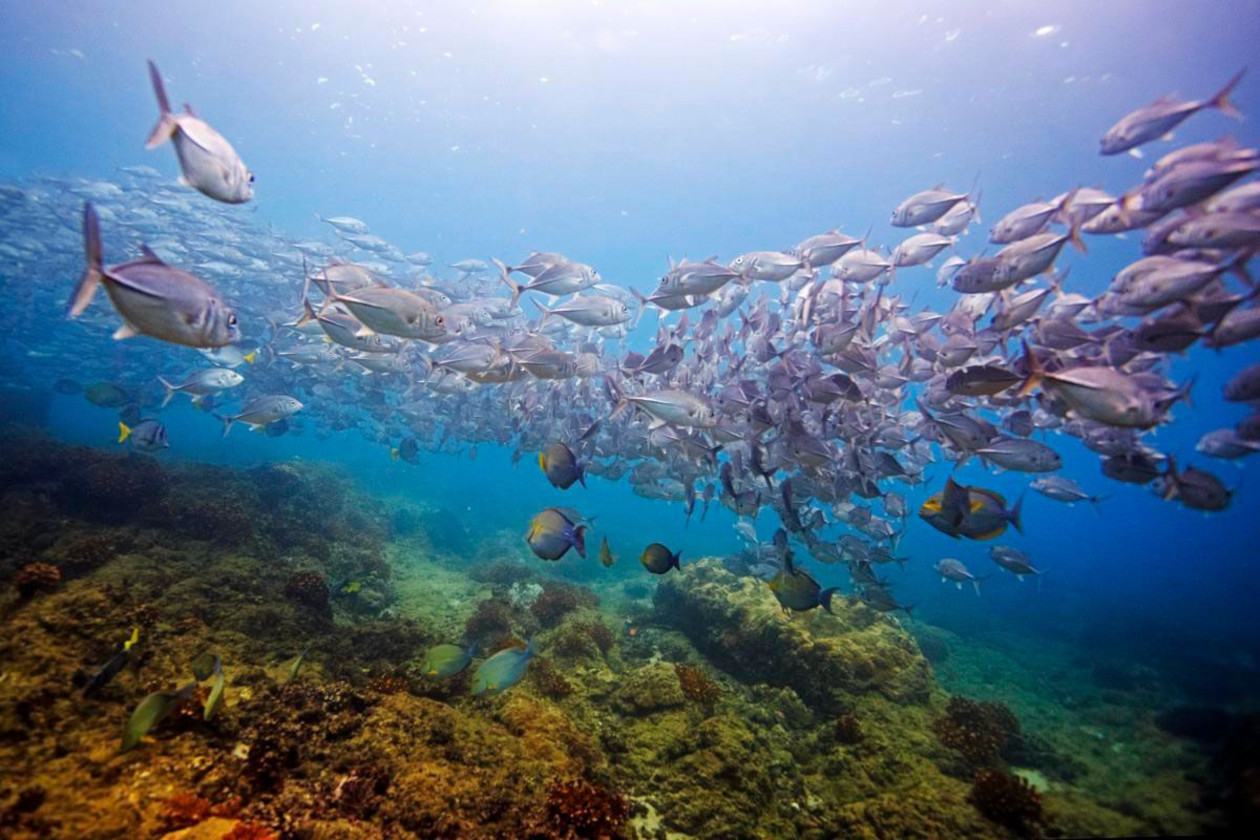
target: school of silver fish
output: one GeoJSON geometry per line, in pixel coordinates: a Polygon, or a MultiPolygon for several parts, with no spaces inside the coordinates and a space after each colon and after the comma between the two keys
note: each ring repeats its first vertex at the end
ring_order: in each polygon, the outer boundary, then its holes
{"type": "MultiPolygon", "coordinates": [[[[182,173],[179,185],[146,165],[125,168],[118,182],[48,177],[0,187],[0,255],[9,278],[80,277],[78,285],[11,280],[5,327],[55,391],[77,394],[80,380],[105,379],[85,392],[98,404],[131,409],[125,439],[148,450],[174,445],[154,416],[179,391],[222,420],[224,436],[238,422],[271,435],[359,433],[399,460],[418,464],[424,452],[459,452],[487,441],[532,454],[554,487],[625,478],[639,496],[681,503],[687,519],[715,501],[737,513],[752,572],[766,577],[786,609],[829,608],[831,593],[792,563],[791,538],[822,563],[845,563],[864,603],[883,611],[902,609],[874,567],[896,561],[897,542],[913,512],[897,488],[922,483],[927,466],[945,459],[1031,474],[1031,490],[1065,503],[1103,499],[1065,475],[1053,439],[1067,434],[1095,453],[1108,480],[1150,486],[1161,498],[1210,513],[1228,507],[1234,491],[1212,472],[1160,452],[1151,436],[1190,400],[1193,380],[1169,381],[1168,360],[1196,345],[1219,349],[1260,338],[1259,292],[1247,269],[1260,240],[1260,153],[1228,137],[1171,150],[1119,197],[1080,184],[1007,212],[990,229],[991,253],[962,257],[963,237],[980,224],[978,194],[938,186],[913,194],[891,212],[891,224],[909,235],[888,249],[834,230],[808,236],[792,248],[671,262],[651,292],[609,284],[582,257],[539,251],[511,260],[463,259],[444,267],[372,234],[366,222],[346,216],[324,218],[334,241],[298,241],[259,227],[237,205],[254,199],[254,178],[225,138],[192,112],[172,114],[157,66],[149,65],[161,115],[147,145],[172,141],[182,173]],[[1100,295],[1084,297],[1057,263],[1067,247],[1086,253],[1088,239],[1142,230],[1141,256],[1118,272],[1100,295]],[[912,306],[914,291],[934,276],[958,295],[944,313],[912,306]],[[148,337],[176,346],[165,352],[101,352],[103,335],[148,337]],[[32,329],[44,313],[66,302],[77,331],[32,329]],[[782,525],[773,543],[760,544],[751,522],[768,506],[782,525]],[[659,325],[650,339],[635,332],[645,312],[655,309],[659,325]],[[92,303],[102,286],[112,307],[92,303]]],[[[917,511],[922,520],[951,537],[988,540],[1021,523],[1021,502],[950,480],[917,511]]],[[[1228,98],[1241,74],[1208,99],[1184,102],[1169,95],[1124,117],[1101,138],[1101,154],[1134,153],[1206,108],[1238,116],[1228,98]]],[[[581,544],[587,524],[570,508],[547,508],[531,526],[530,539],[549,560],[581,544]]],[[[1260,412],[1204,436],[1196,449],[1208,459],[1238,459],[1260,450],[1260,412]]],[[[1260,363],[1238,370],[1221,397],[1260,406],[1260,363]]],[[[994,546],[994,562],[1021,578],[1041,573],[1016,549],[994,546]]],[[[980,577],[948,557],[935,566],[943,579],[979,588],[980,577]]],[[[642,562],[658,574],[678,565],[678,558],[661,545],[642,562]]]]}

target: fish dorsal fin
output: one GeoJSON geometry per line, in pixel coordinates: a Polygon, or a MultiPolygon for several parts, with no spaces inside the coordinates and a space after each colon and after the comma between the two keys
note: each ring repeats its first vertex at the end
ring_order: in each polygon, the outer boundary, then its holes
{"type": "Polygon", "coordinates": [[[192,107],[189,102],[184,102],[183,107],[186,114],[193,117],[197,117],[197,115],[192,107]]]}
{"type": "Polygon", "coordinates": [[[160,264],[164,264],[163,260],[146,244],[141,244],[142,259],[137,261],[138,262],[160,264]]]}

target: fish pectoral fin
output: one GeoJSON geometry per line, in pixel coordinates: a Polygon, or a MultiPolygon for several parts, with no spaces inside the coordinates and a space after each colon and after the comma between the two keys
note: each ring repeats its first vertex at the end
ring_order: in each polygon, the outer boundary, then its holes
{"type": "Polygon", "coordinates": [[[128,322],[124,321],[111,336],[115,340],[122,340],[136,336],[141,334],[137,328],[128,322]]]}

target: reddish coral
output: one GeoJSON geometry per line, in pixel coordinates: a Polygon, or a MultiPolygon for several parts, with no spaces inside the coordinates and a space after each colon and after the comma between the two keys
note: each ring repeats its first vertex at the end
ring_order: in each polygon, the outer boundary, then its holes
{"type": "Polygon", "coordinates": [[[377,767],[358,767],[339,779],[331,795],[331,800],[336,803],[341,812],[353,818],[360,819],[369,817],[375,812],[388,789],[391,781],[388,773],[377,767]]]}
{"type": "Polygon", "coordinates": [[[261,824],[250,822],[242,822],[233,827],[230,831],[219,840],[280,840],[279,835],[261,824]]]}
{"type": "Polygon", "coordinates": [[[483,645],[512,632],[512,617],[509,608],[499,600],[490,599],[481,602],[465,623],[465,636],[470,641],[483,645]]]}
{"type": "Polygon", "coordinates": [[[548,821],[558,836],[610,840],[624,836],[623,830],[630,811],[624,796],[576,778],[570,781],[554,782],[548,788],[546,810],[548,821]]]}
{"type": "Polygon", "coordinates": [[[1021,834],[1033,834],[1045,820],[1039,795],[1026,780],[999,770],[983,768],[976,771],[968,800],[986,817],[1021,834]]]}
{"type": "Polygon", "coordinates": [[[406,677],[395,673],[384,673],[373,676],[369,681],[368,688],[376,693],[388,695],[402,693],[409,690],[409,682],[406,677]]]}
{"type": "Polygon", "coordinates": [[[20,596],[24,600],[32,598],[38,591],[52,591],[60,584],[62,577],[60,570],[56,567],[46,563],[37,562],[28,564],[21,568],[15,577],[14,582],[20,596]]]}
{"type": "Polygon", "coordinates": [[[158,814],[158,820],[165,831],[170,832],[196,825],[212,817],[221,817],[234,818],[239,811],[240,803],[235,799],[219,805],[214,805],[209,801],[192,793],[179,793],[164,800],[163,810],[158,814]]]}
{"type": "Polygon", "coordinates": [[[159,821],[165,831],[169,832],[189,827],[202,822],[212,816],[212,807],[209,801],[193,794],[187,793],[180,793],[166,799],[162,810],[158,816],[159,821]]]}
{"type": "Polygon", "coordinates": [[[550,659],[543,657],[535,657],[530,670],[530,676],[539,693],[546,697],[553,699],[558,699],[568,696],[573,693],[573,687],[565,677],[556,670],[550,659]]]}
{"type": "Polygon", "coordinates": [[[285,586],[285,595],[307,608],[312,614],[324,618],[331,618],[330,593],[328,585],[323,576],[317,572],[303,571],[292,574],[285,586]]]}
{"type": "Polygon", "coordinates": [[[599,648],[602,653],[607,654],[612,647],[615,640],[615,634],[606,625],[601,622],[589,622],[580,626],[586,630],[591,638],[599,648]]]}
{"type": "Polygon", "coordinates": [[[721,688],[702,671],[698,668],[680,663],[675,663],[675,668],[683,694],[690,700],[699,704],[711,712],[721,695],[721,688]]]}
{"type": "Polygon", "coordinates": [[[570,612],[584,606],[594,607],[599,604],[598,598],[588,589],[555,582],[548,582],[543,586],[543,590],[530,606],[530,611],[543,627],[554,627],[570,612]]]}
{"type": "Polygon", "coordinates": [[[955,696],[948,703],[946,716],[937,721],[934,726],[937,736],[943,745],[960,753],[972,767],[991,767],[1001,765],[1001,752],[1008,742],[1019,734],[1019,726],[1016,718],[1004,704],[997,702],[980,703],[966,698],[955,696]]]}

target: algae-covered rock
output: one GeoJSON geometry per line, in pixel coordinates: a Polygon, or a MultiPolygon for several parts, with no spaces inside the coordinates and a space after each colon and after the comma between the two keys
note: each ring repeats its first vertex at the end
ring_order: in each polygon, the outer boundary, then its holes
{"type": "Polygon", "coordinates": [[[708,558],[666,578],[656,590],[655,603],[658,620],[679,628],[710,659],[742,681],[792,687],[808,705],[822,712],[841,712],[850,706],[854,696],[875,691],[900,703],[924,702],[930,693],[930,669],[913,639],[894,621],[867,608],[838,598],[832,601],[834,616],[820,610],[785,616],[765,582],[729,573],[717,559],[708,558]]]}
{"type": "Polygon", "coordinates": [[[621,679],[621,686],[616,697],[617,708],[625,714],[639,715],[682,706],[686,701],[675,669],[670,663],[658,662],[630,670],[621,679]]]}
{"type": "Polygon", "coordinates": [[[217,817],[212,817],[194,826],[164,834],[160,840],[220,840],[236,831],[241,824],[239,820],[217,817]]]}

